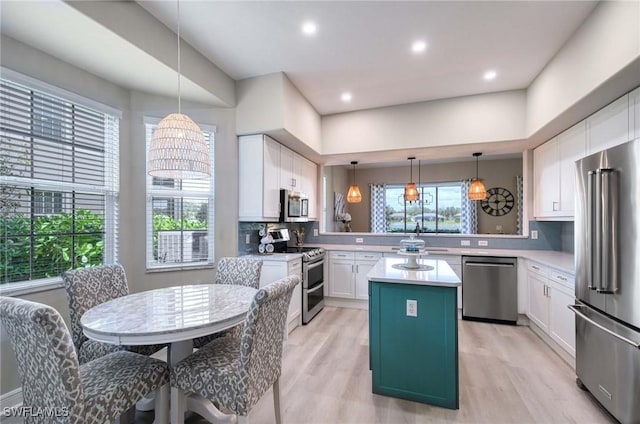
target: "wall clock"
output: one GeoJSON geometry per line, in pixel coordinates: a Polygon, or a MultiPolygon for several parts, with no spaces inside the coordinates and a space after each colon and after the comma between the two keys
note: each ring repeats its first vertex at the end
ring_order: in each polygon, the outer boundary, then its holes
{"type": "Polygon", "coordinates": [[[501,216],[505,215],[511,211],[515,203],[515,199],[511,192],[505,188],[495,187],[487,190],[487,198],[481,201],[481,207],[484,212],[492,216],[501,216]]]}

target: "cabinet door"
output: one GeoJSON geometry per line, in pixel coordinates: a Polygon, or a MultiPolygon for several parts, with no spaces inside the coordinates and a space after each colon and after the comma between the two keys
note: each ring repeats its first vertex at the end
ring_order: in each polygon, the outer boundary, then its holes
{"type": "Polygon", "coordinates": [[[546,294],[547,290],[547,278],[533,272],[529,272],[528,275],[529,300],[528,317],[545,332],[548,332],[549,310],[549,302],[546,294]]]}
{"type": "Polygon", "coordinates": [[[367,275],[370,270],[375,266],[376,262],[374,261],[357,261],[356,264],[355,289],[355,298],[361,300],[368,300],[368,280],[367,275]]]}
{"type": "MultiPolygon", "coordinates": [[[[293,292],[288,311],[287,320],[289,322],[294,319],[301,315],[302,307],[302,283],[296,286],[293,292]]],[[[302,263],[301,259],[296,259],[288,262],[288,275],[299,275],[302,279],[302,263]]]]}
{"type": "Polygon", "coordinates": [[[558,147],[558,139],[557,137],[550,140],[538,147],[534,151],[534,209],[536,217],[549,217],[557,215],[560,205],[560,193],[559,189],[560,173],[558,147]]]}
{"type": "Polygon", "coordinates": [[[300,191],[307,195],[309,198],[309,218],[316,219],[318,210],[317,205],[317,165],[314,163],[304,158],[301,158],[301,162],[300,191]]]}
{"type": "Polygon", "coordinates": [[[287,264],[286,262],[270,261],[263,261],[260,279],[260,287],[263,287],[288,275],[287,264]]]}
{"type": "Polygon", "coordinates": [[[625,95],[594,114],[587,118],[588,150],[588,155],[622,144],[630,139],[629,128],[629,95],[625,95]]]}
{"type": "Polygon", "coordinates": [[[348,298],[353,299],[355,295],[354,278],[354,270],[355,265],[353,261],[344,261],[339,260],[335,261],[331,261],[330,268],[330,277],[329,296],[332,297],[348,298]]]}
{"type": "Polygon", "coordinates": [[[263,191],[264,195],[263,204],[263,215],[266,217],[274,217],[279,218],[280,210],[280,194],[279,190],[280,166],[280,146],[276,141],[265,136],[264,152],[263,159],[264,166],[263,171],[263,191]]]}
{"type": "Polygon", "coordinates": [[[266,136],[258,135],[239,137],[239,220],[244,221],[266,221],[277,220],[279,216],[279,180],[280,148],[278,143],[266,136]]]}
{"type": "Polygon", "coordinates": [[[284,146],[280,146],[280,188],[292,190],[295,190],[293,170],[294,152],[284,146]]]}
{"type": "Polygon", "coordinates": [[[575,357],[575,315],[567,306],[574,303],[574,296],[573,291],[556,283],[552,282],[549,287],[550,304],[549,317],[549,333],[552,339],[556,341],[562,348],[575,357]]]}
{"type": "Polygon", "coordinates": [[[575,201],[575,191],[576,171],[575,162],[585,156],[586,148],[586,127],[585,120],[584,120],[562,133],[559,138],[559,152],[561,160],[560,167],[560,178],[557,183],[560,189],[560,211],[562,216],[574,217],[575,201]]]}

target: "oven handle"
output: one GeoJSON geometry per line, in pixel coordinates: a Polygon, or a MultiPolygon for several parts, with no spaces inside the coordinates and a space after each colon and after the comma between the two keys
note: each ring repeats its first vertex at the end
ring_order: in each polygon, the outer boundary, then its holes
{"type": "Polygon", "coordinates": [[[317,260],[314,262],[307,263],[307,269],[309,270],[315,268],[315,267],[324,265],[324,258],[319,259],[321,260],[317,260]]]}
{"type": "Polygon", "coordinates": [[[307,289],[307,293],[312,293],[324,287],[325,282],[323,281],[322,283],[311,289],[307,289]]]}

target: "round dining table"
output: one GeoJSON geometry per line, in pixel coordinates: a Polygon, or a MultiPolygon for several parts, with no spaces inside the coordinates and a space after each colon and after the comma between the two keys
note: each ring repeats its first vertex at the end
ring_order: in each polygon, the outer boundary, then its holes
{"type": "MultiPolygon", "coordinates": [[[[101,342],[119,345],[143,345],[168,344],[167,362],[172,367],[193,352],[193,338],[220,332],[233,327],[244,321],[257,290],[247,286],[219,284],[201,284],[170,287],[141,292],[113,299],[91,308],[80,318],[84,334],[89,338],[101,342]]],[[[213,418],[217,421],[233,421],[232,417],[223,414],[205,400],[192,396],[187,397],[176,389],[171,389],[171,423],[182,423],[184,412],[186,408],[213,418]]],[[[163,417],[158,417],[157,422],[164,422],[163,417]]]]}

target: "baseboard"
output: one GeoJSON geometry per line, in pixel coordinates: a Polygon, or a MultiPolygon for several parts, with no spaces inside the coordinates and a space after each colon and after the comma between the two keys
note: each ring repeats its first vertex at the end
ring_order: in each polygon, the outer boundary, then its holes
{"type": "Polygon", "coordinates": [[[325,300],[325,306],[337,307],[357,309],[361,309],[368,310],[368,301],[366,300],[347,299],[339,298],[325,297],[324,302],[325,300]]]}
{"type": "Polygon", "coordinates": [[[16,407],[21,405],[23,401],[22,392],[22,388],[16,388],[16,389],[0,395],[0,410],[9,407],[16,407]]]}
{"type": "Polygon", "coordinates": [[[557,343],[547,334],[534,323],[531,320],[529,323],[529,328],[559,356],[575,371],[575,358],[568,353],[557,343]]]}

